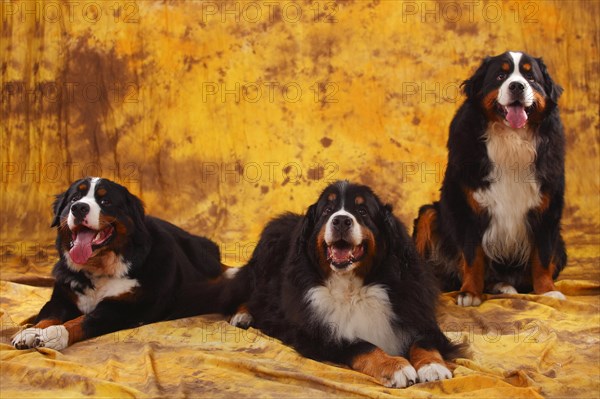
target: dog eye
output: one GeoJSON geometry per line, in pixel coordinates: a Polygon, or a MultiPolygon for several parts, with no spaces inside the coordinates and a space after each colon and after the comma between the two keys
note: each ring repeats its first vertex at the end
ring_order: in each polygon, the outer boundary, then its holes
{"type": "Polygon", "coordinates": [[[525,78],[531,82],[535,82],[535,76],[534,78],[533,74],[530,73],[525,75],[525,78]]]}
{"type": "Polygon", "coordinates": [[[368,213],[366,209],[361,207],[362,208],[358,208],[358,213],[362,216],[366,216],[368,213]]]}
{"type": "Polygon", "coordinates": [[[328,215],[332,213],[333,209],[334,208],[327,206],[329,207],[326,207],[323,211],[323,215],[328,215]]]}
{"type": "Polygon", "coordinates": [[[101,205],[104,206],[110,206],[112,204],[110,200],[106,199],[102,199],[100,202],[101,205]]]}
{"type": "Polygon", "coordinates": [[[75,202],[81,199],[81,194],[76,194],[71,198],[71,202],[75,202]]]}
{"type": "Polygon", "coordinates": [[[506,78],[506,74],[505,73],[501,73],[497,75],[497,79],[498,81],[503,80],[506,78]]]}

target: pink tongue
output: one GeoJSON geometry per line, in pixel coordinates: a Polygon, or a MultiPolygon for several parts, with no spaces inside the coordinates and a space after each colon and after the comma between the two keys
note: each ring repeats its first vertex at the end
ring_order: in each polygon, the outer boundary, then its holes
{"type": "Polygon", "coordinates": [[[71,259],[76,263],[81,265],[86,264],[92,253],[92,242],[97,232],[91,230],[85,229],[81,229],[78,233],[72,247],[69,252],[71,259]]]}
{"type": "Polygon", "coordinates": [[[331,251],[332,260],[336,263],[340,263],[349,261],[352,253],[352,249],[350,248],[342,248],[332,247],[332,253],[331,251]]]}
{"type": "Polygon", "coordinates": [[[526,124],[527,120],[527,115],[523,106],[519,105],[514,105],[512,106],[508,106],[507,109],[506,119],[509,123],[512,128],[516,129],[521,128],[526,124]]]}

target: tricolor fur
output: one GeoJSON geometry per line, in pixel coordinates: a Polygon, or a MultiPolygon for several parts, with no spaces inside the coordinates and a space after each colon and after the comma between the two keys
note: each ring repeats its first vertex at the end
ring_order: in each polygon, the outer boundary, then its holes
{"type": "Polygon", "coordinates": [[[461,347],[451,343],[439,329],[435,315],[437,292],[434,278],[420,261],[413,244],[401,223],[368,187],[344,182],[334,183],[326,188],[315,204],[311,205],[305,215],[287,214],[277,217],[266,226],[250,261],[234,278],[239,305],[243,305],[232,319],[234,325],[246,327],[250,324],[294,347],[301,354],[314,359],[344,364],[371,376],[389,387],[404,387],[417,382],[448,378],[452,376],[443,360],[459,356],[461,347]]]}
{"type": "Polygon", "coordinates": [[[53,270],[55,285],[50,301],[43,307],[34,321],[35,325],[20,332],[12,340],[17,348],[47,347],[59,350],[80,340],[147,323],[205,313],[220,312],[216,299],[222,282],[219,249],[213,242],[205,238],[192,235],[165,221],[145,215],[142,202],[124,187],[107,179],[87,178],[74,182],[67,191],[57,197],[54,207],[55,216],[52,226],[57,228],[56,246],[60,257],[53,270]]]}
{"type": "Polygon", "coordinates": [[[418,249],[435,271],[446,290],[460,289],[458,304],[467,306],[480,304],[483,290],[495,292],[533,292],[564,298],[555,288],[553,281],[566,264],[566,251],[559,227],[564,201],[564,162],[565,140],[557,103],[563,88],[554,83],[541,59],[521,52],[508,52],[498,56],[486,58],[472,77],[463,83],[466,100],[457,112],[451,124],[448,142],[448,162],[439,202],[421,207],[413,235],[418,249]]]}

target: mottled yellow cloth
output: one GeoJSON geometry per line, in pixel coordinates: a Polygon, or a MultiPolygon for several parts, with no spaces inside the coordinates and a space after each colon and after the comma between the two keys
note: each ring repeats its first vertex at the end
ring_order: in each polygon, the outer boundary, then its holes
{"type": "Polygon", "coordinates": [[[599,398],[600,166],[598,138],[600,84],[598,42],[600,2],[587,0],[475,1],[198,1],[158,0],[128,1],[1,1],[0,30],[1,99],[0,184],[0,397],[273,397],[538,397],[599,398]],[[50,228],[52,200],[76,178],[99,175],[122,183],[145,202],[147,212],[218,242],[226,264],[240,265],[247,261],[265,223],[283,211],[304,212],[328,183],[341,178],[369,185],[409,227],[421,205],[437,199],[445,165],[448,126],[462,99],[458,85],[472,74],[484,57],[509,50],[522,50],[544,59],[553,78],[566,89],[559,102],[566,135],[566,194],[563,229],[570,258],[557,286],[569,297],[566,302],[530,295],[492,296],[478,308],[464,309],[454,306],[452,293],[442,296],[439,320],[450,338],[470,342],[473,358],[458,360],[453,379],[394,391],[378,385],[373,379],[347,369],[306,360],[275,340],[228,327],[221,317],[207,316],[154,324],[78,343],[60,353],[50,350],[15,351],[7,343],[20,324],[36,314],[48,298],[55,232],[50,228]]]}
{"type": "MultiPolygon", "coordinates": [[[[485,398],[494,397],[596,397],[600,388],[598,364],[600,360],[599,280],[597,234],[588,234],[586,238],[569,236],[571,262],[556,285],[569,298],[565,301],[534,295],[491,295],[479,308],[461,308],[454,304],[454,293],[443,294],[439,310],[439,321],[450,339],[469,342],[472,354],[471,359],[458,359],[452,380],[416,385],[407,389],[389,389],[378,385],[374,379],[345,368],[305,359],[291,349],[253,329],[246,331],[232,327],[219,315],[202,316],[154,324],[115,333],[78,343],[60,352],[48,349],[16,350],[9,345],[9,338],[23,321],[35,314],[50,296],[51,288],[29,286],[22,282],[39,283],[49,267],[40,267],[36,273],[26,273],[19,278],[22,283],[0,281],[0,307],[2,327],[0,350],[1,369],[0,380],[2,398],[21,397],[60,398],[83,395],[94,397],[272,397],[429,397],[433,396],[485,398]]],[[[6,277],[23,266],[9,261],[3,270],[6,277]]]]}

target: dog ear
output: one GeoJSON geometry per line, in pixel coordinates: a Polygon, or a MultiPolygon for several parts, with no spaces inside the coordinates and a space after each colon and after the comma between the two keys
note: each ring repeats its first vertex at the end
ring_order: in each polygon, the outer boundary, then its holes
{"type": "Polygon", "coordinates": [[[544,80],[544,89],[548,97],[554,104],[558,104],[558,100],[563,91],[562,87],[555,83],[549,74],[546,66],[541,57],[536,59],[544,80]]]}
{"type": "Polygon", "coordinates": [[[412,240],[408,234],[405,227],[393,213],[391,205],[386,205],[382,208],[386,237],[386,244],[389,246],[387,252],[398,260],[400,265],[408,265],[416,255],[416,251],[412,244],[412,240]]]}
{"type": "Polygon", "coordinates": [[[140,234],[144,237],[149,234],[146,227],[145,220],[145,214],[143,202],[139,198],[132,194],[125,188],[126,193],[127,203],[127,213],[130,217],[133,224],[134,230],[134,234],[140,234]]]}
{"type": "Polygon", "coordinates": [[[478,68],[472,76],[468,79],[464,81],[461,85],[463,92],[469,100],[476,99],[481,93],[483,88],[483,84],[491,59],[490,57],[486,57],[478,68]]]}
{"type": "Polygon", "coordinates": [[[393,250],[401,244],[402,240],[402,227],[399,221],[393,214],[391,205],[387,204],[382,207],[384,225],[387,239],[391,250],[393,250]]]}
{"type": "Polygon", "coordinates": [[[51,227],[55,227],[59,226],[60,222],[60,217],[62,212],[67,204],[67,200],[68,196],[67,197],[68,190],[66,192],[56,195],[55,200],[53,203],[52,208],[54,213],[54,217],[52,221],[51,227]]]}
{"type": "Polygon", "coordinates": [[[302,224],[300,228],[299,236],[297,242],[297,250],[299,255],[305,250],[316,225],[316,212],[317,204],[315,203],[309,207],[303,219],[302,224]]]}

